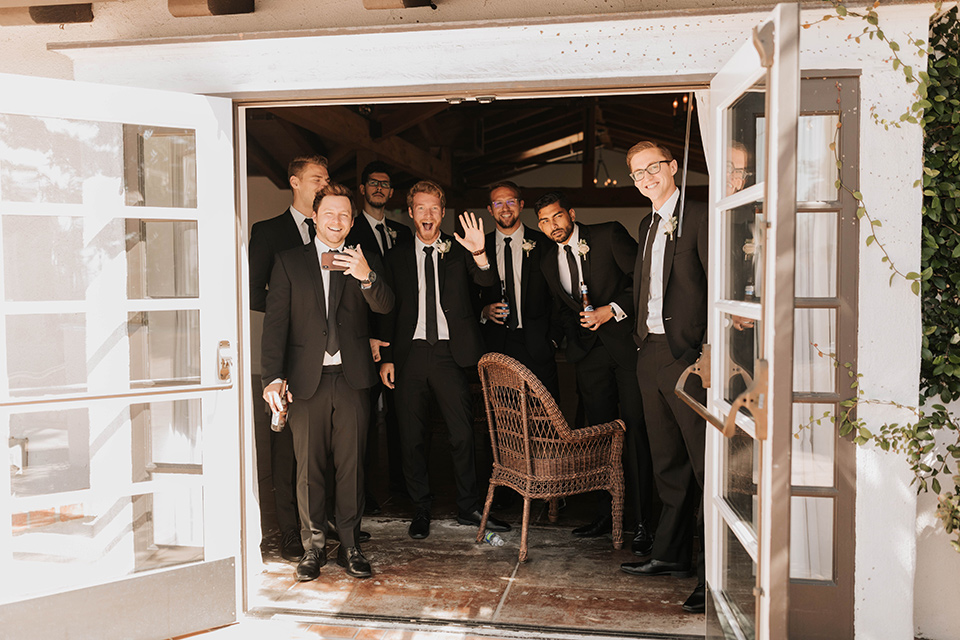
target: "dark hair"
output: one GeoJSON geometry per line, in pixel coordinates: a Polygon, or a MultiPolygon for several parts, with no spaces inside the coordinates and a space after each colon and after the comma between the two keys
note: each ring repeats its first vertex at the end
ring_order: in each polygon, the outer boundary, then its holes
{"type": "Polygon", "coordinates": [[[368,163],[361,173],[360,184],[365,185],[371,174],[376,173],[384,173],[391,177],[391,169],[387,164],[378,160],[368,163]]]}
{"type": "Polygon", "coordinates": [[[326,196],[340,196],[347,197],[351,203],[351,212],[353,209],[353,194],[351,190],[344,185],[336,183],[330,183],[320,190],[315,197],[313,204],[313,211],[316,212],[322,199],[326,196]]]}
{"type": "Polygon", "coordinates": [[[570,204],[565,195],[558,191],[553,191],[543,194],[535,203],[534,210],[538,215],[540,210],[554,203],[558,203],[561,208],[569,211],[571,208],[570,204]]]}
{"type": "Polygon", "coordinates": [[[511,181],[501,181],[490,186],[488,190],[488,200],[494,190],[501,188],[506,188],[512,190],[516,199],[519,200],[523,200],[522,194],[519,186],[515,183],[511,181]]]}
{"type": "Polygon", "coordinates": [[[418,193],[426,193],[437,197],[440,201],[441,209],[445,209],[446,201],[443,189],[435,182],[427,180],[421,180],[411,187],[407,195],[407,206],[412,209],[413,201],[414,196],[418,193]]]}
{"type": "Polygon", "coordinates": [[[321,155],[311,155],[309,156],[299,156],[292,159],[288,165],[288,179],[295,176],[299,177],[308,164],[315,164],[328,169],[328,162],[327,158],[321,155]]]}

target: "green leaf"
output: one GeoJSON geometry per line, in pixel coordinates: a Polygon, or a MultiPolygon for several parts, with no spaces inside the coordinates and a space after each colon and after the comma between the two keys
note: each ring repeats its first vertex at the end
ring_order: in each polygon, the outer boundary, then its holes
{"type": "Polygon", "coordinates": [[[911,284],[911,290],[915,296],[920,294],[920,282],[918,281],[913,281],[911,284]]]}

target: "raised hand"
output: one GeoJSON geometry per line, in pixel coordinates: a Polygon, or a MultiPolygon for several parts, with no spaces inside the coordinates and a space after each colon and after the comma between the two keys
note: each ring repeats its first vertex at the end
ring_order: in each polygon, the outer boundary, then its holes
{"type": "Polygon", "coordinates": [[[483,249],[485,245],[485,239],[482,219],[478,218],[471,212],[465,212],[459,215],[460,222],[465,234],[462,237],[455,233],[455,239],[465,248],[472,253],[483,249]]]}

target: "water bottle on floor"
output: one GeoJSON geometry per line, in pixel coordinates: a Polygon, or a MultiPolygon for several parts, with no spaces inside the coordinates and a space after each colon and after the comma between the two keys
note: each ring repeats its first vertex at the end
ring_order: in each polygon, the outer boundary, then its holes
{"type": "Polygon", "coordinates": [[[492,546],[498,547],[502,546],[506,543],[496,532],[490,531],[485,531],[483,540],[492,546]]]}

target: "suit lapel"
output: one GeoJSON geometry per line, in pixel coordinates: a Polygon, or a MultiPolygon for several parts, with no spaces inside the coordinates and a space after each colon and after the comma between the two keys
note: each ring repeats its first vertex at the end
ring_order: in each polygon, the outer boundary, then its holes
{"type": "Polygon", "coordinates": [[[646,244],[647,235],[652,219],[652,214],[648,214],[640,223],[638,230],[639,247],[635,264],[635,283],[633,287],[634,308],[637,312],[639,318],[639,303],[640,285],[645,277],[650,275],[643,272],[644,256],[644,251],[646,244]]]}
{"type": "Polygon", "coordinates": [[[312,282],[318,306],[321,312],[320,316],[323,325],[321,329],[326,330],[327,326],[326,319],[325,290],[316,246],[314,241],[309,244],[304,246],[304,259],[307,266],[307,272],[312,282]]]}
{"type": "MultiPolygon", "coordinates": [[[[593,289],[591,275],[592,275],[591,268],[590,250],[584,255],[580,256],[580,262],[583,278],[583,282],[588,284],[588,288],[593,289]]],[[[579,237],[581,242],[585,242],[588,247],[592,248],[590,241],[590,232],[587,226],[581,224],[579,227],[579,237]]],[[[573,287],[576,294],[577,283],[573,283],[573,287]]],[[[573,249],[578,253],[579,246],[573,249]]]]}
{"type": "Polygon", "coordinates": [[[532,258],[533,252],[527,252],[523,250],[523,243],[528,240],[532,239],[532,235],[527,227],[523,226],[523,232],[524,236],[521,240],[521,285],[520,296],[518,304],[522,305],[523,301],[527,299],[527,290],[530,278],[529,273],[532,266],[530,262],[532,258]]]}
{"type": "MultiPolygon", "coordinates": [[[[671,272],[676,248],[676,244],[674,239],[667,235],[664,251],[663,278],[662,279],[662,293],[665,293],[671,272]]],[[[658,227],[657,232],[660,233],[664,232],[658,227]]],[[[672,235],[676,236],[676,232],[672,235]]]]}
{"type": "MultiPolygon", "coordinates": [[[[446,270],[445,258],[446,254],[442,253],[437,248],[434,252],[435,267],[437,271],[437,275],[441,300],[443,294],[445,282],[446,270]]],[[[440,237],[440,242],[449,241],[451,242],[451,251],[453,241],[442,235],[440,237]]]]}

